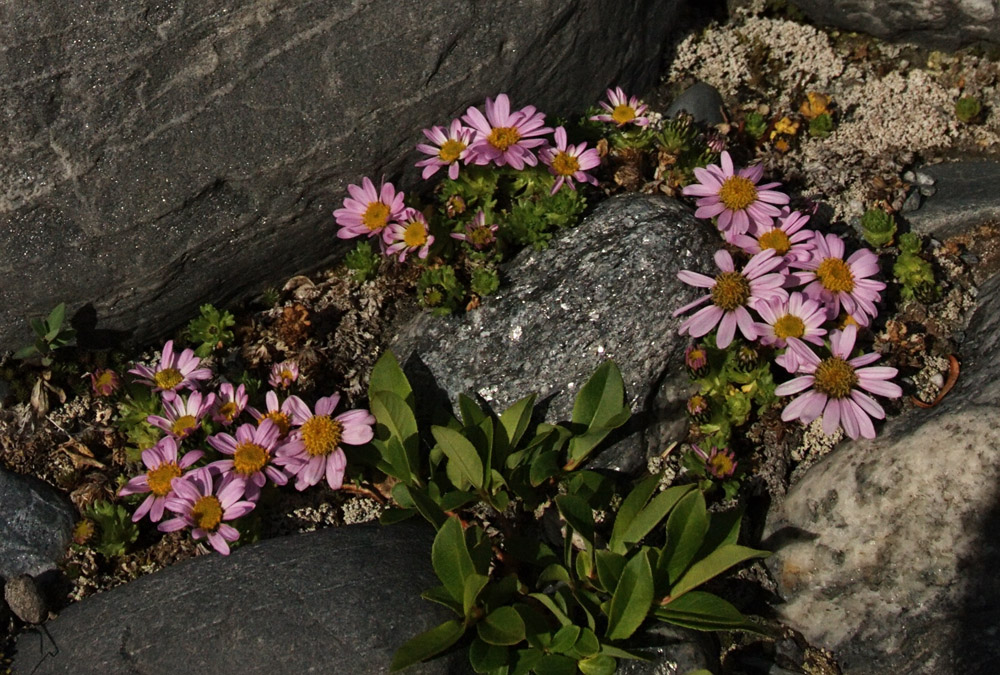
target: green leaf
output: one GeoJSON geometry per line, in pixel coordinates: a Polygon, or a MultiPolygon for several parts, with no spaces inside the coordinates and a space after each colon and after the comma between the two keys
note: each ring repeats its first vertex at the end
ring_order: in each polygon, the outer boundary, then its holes
{"type": "Polygon", "coordinates": [[[475,401],[461,392],[458,397],[458,402],[463,425],[466,427],[471,427],[478,426],[487,416],[475,401]]]}
{"type": "Polygon", "coordinates": [[[662,551],[659,567],[665,567],[666,579],[668,585],[676,582],[694,559],[701,546],[709,527],[709,520],[703,495],[699,490],[694,490],[681,499],[668,518],[667,527],[667,541],[662,551]]]}
{"type": "Polygon", "coordinates": [[[434,540],[432,547],[432,563],[436,574],[451,594],[455,601],[461,603],[464,598],[465,579],[476,572],[472,559],[468,550],[464,533],[461,525],[457,518],[449,517],[440,528],[434,540]]]}
{"type": "Polygon", "coordinates": [[[414,474],[419,474],[419,442],[417,422],[412,410],[402,398],[390,391],[379,391],[372,394],[369,404],[372,413],[377,419],[376,438],[384,443],[383,448],[378,441],[374,444],[383,454],[383,459],[392,466],[395,476],[404,482],[412,483],[414,474]]]}
{"type": "Polygon", "coordinates": [[[572,422],[584,426],[589,429],[600,427],[611,427],[613,421],[620,417],[623,409],[627,411],[623,404],[624,394],[624,384],[618,366],[611,360],[605,360],[598,368],[577,394],[572,414],[572,422]]]}
{"type": "Polygon", "coordinates": [[[569,656],[580,659],[587,658],[599,653],[601,646],[596,634],[589,628],[582,628],[579,638],[574,646],[572,653],[569,656]]]}
{"type": "Polygon", "coordinates": [[[577,675],[577,661],[563,655],[553,654],[546,654],[534,665],[533,672],[537,675],[577,675]]]}
{"type": "Polygon", "coordinates": [[[395,672],[431,657],[444,651],[459,641],[465,632],[465,627],[458,620],[450,620],[410,639],[397,650],[390,665],[390,671],[395,672]]]}
{"type": "Polygon", "coordinates": [[[525,624],[518,612],[512,606],[502,606],[489,613],[484,620],[476,624],[478,635],[480,639],[489,644],[507,646],[516,644],[525,639],[525,624]]]}
{"type": "Polygon", "coordinates": [[[655,491],[660,481],[660,474],[653,474],[637,484],[623,501],[617,512],[611,537],[607,547],[615,553],[623,554],[627,551],[624,541],[624,536],[632,521],[650,498],[655,491]]]}
{"type": "Polygon", "coordinates": [[[533,598],[541,604],[552,613],[561,625],[570,625],[573,623],[566,614],[554,601],[550,596],[542,593],[532,593],[528,596],[533,598]]]}
{"type": "Polygon", "coordinates": [[[47,325],[41,320],[33,317],[29,322],[34,332],[40,339],[44,340],[48,332],[47,325]]]}
{"type": "Polygon", "coordinates": [[[414,509],[390,508],[382,512],[379,518],[379,523],[383,525],[390,525],[407,520],[412,517],[418,512],[414,509]]]}
{"type": "Polygon", "coordinates": [[[393,490],[393,495],[405,495],[421,515],[437,529],[439,530],[448,518],[444,512],[423,489],[415,486],[411,487],[399,483],[393,490]]]}
{"type": "Polygon", "coordinates": [[[625,556],[603,549],[595,552],[595,563],[598,579],[604,591],[611,593],[617,587],[626,563],[625,556]]]}
{"type": "Polygon", "coordinates": [[[640,542],[647,534],[660,524],[674,506],[689,492],[696,489],[694,485],[682,485],[667,489],[653,497],[649,502],[632,520],[622,537],[623,543],[627,545],[640,542]]]}
{"type": "Polygon", "coordinates": [[[460,432],[441,426],[432,426],[432,434],[442,450],[449,459],[449,463],[454,463],[456,469],[462,477],[477,489],[482,489],[484,478],[483,463],[475,447],[460,432]]]}
{"type": "Polygon", "coordinates": [[[35,345],[29,345],[21,348],[15,352],[12,358],[17,360],[21,360],[26,359],[35,355],[39,353],[39,351],[35,345]]]}
{"type": "Polygon", "coordinates": [[[376,392],[385,391],[391,392],[403,400],[412,411],[414,405],[414,401],[412,389],[395,356],[391,351],[387,350],[378,360],[373,368],[369,381],[369,399],[373,398],[376,392]]]}
{"type": "Polygon", "coordinates": [[[562,582],[567,584],[570,580],[570,576],[566,568],[562,564],[554,563],[546,567],[539,575],[538,579],[539,583],[562,582]]]}
{"type": "Polygon", "coordinates": [[[444,606],[450,609],[460,616],[464,616],[462,603],[455,601],[447,587],[440,585],[427,590],[421,593],[421,597],[427,600],[444,606]]]}
{"type": "Polygon", "coordinates": [[[451,491],[441,497],[439,505],[443,511],[454,511],[477,499],[475,493],[459,491],[451,491]]]}
{"type": "Polygon", "coordinates": [[[549,646],[550,651],[558,653],[566,653],[575,646],[581,632],[581,627],[574,625],[564,625],[555,633],[549,646]]]}
{"type": "Polygon", "coordinates": [[[45,323],[48,331],[45,335],[46,341],[52,341],[60,332],[65,317],[66,303],[59,303],[50,313],[45,323]]]}
{"type": "Polygon", "coordinates": [[[649,613],[653,600],[654,587],[651,568],[645,552],[639,551],[627,562],[612,598],[608,615],[608,624],[605,634],[608,639],[615,640],[628,638],[638,629],[649,613]]]}
{"type": "Polygon", "coordinates": [[[537,456],[532,463],[530,468],[529,477],[530,482],[533,487],[537,487],[559,473],[560,471],[559,453],[554,451],[544,451],[537,456]]]}
{"type": "Polygon", "coordinates": [[[725,600],[713,594],[700,591],[691,591],[665,605],[658,607],[654,613],[656,617],[666,622],[700,631],[733,630],[744,630],[766,634],[761,627],[751,622],[735,607],[725,600]]]}
{"type": "Polygon", "coordinates": [[[476,673],[489,673],[508,665],[510,660],[510,654],[507,647],[488,644],[477,637],[472,640],[469,649],[469,661],[476,673]]]}
{"type": "Polygon", "coordinates": [[[768,552],[732,544],[725,544],[693,564],[681,578],[671,587],[670,596],[675,599],[720,574],[731,567],[752,558],[763,558],[769,556],[768,552]]]}
{"type": "Polygon", "coordinates": [[[471,615],[471,609],[475,607],[481,591],[486,587],[490,580],[487,576],[476,574],[472,574],[465,579],[463,601],[463,610],[464,616],[468,619],[471,615]]]}
{"type": "Polygon", "coordinates": [[[599,654],[579,662],[578,666],[581,672],[585,675],[614,675],[617,668],[617,660],[606,654],[599,654]]]}
{"type": "Polygon", "coordinates": [[[593,512],[587,503],[578,497],[570,495],[561,495],[555,498],[556,505],[560,513],[566,522],[592,546],[594,545],[594,523],[593,512]]]}
{"type": "Polygon", "coordinates": [[[510,448],[515,448],[523,436],[530,422],[533,411],[533,407],[536,395],[532,394],[516,402],[500,415],[500,422],[506,432],[510,448]]]}

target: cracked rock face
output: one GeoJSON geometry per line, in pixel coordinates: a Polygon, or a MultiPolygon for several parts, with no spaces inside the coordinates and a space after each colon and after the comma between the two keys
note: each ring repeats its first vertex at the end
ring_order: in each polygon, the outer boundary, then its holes
{"type": "Polygon", "coordinates": [[[883,0],[794,0],[794,4],[815,22],[875,36],[883,39],[913,42],[932,48],[956,49],[980,41],[1000,43],[1000,5],[994,0],[896,0],[888,3],[883,0]]]}
{"type": "Polygon", "coordinates": [[[168,0],[89,0],[71,5],[49,0],[0,6],[0,158],[0,277],[0,349],[15,349],[28,341],[26,316],[41,316],[65,301],[84,342],[117,337],[141,340],[164,334],[191,317],[202,302],[222,304],[338,258],[349,245],[336,239],[332,211],[342,204],[348,183],[385,176],[415,185],[420,172],[412,168],[422,128],[443,123],[486,98],[507,91],[516,107],[531,104],[554,116],[593,105],[611,83],[639,92],[655,82],[661,51],[681,2],[572,0],[490,3],[449,0],[416,4],[385,1],[296,3],[168,0]]]}
{"type": "Polygon", "coordinates": [[[720,241],[710,225],[695,220],[689,208],[670,198],[629,195],[606,200],[576,228],[561,233],[545,251],[525,250],[509,263],[510,283],[472,312],[441,318],[424,313],[406,326],[390,345],[413,384],[427,395],[437,390],[441,404],[453,405],[459,393],[482,398],[498,413],[525,396],[535,392],[549,422],[570,419],[576,393],[603,360],[613,358],[621,370],[633,415],[619,442],[600,455],[599,464],[631,473],[644,466],[647,456],[664,451],[666,444],[683,436],[687,422],[684,404],[692,392],[683,353],[690,340],[676,333],[683,318],[670,317],[673,310],[695,299],[700,293],[676,279],[678,270],[689,269],[712,275],[716,269],[711,258],[720,241]]]}
{"type": "MultiPolygon", "coordinates": [[[[56,619],[47,623],[48,638],[30,631],[19,635],[13,673],[102,675],[124,673],[387,673],[394,651],[409,638],[450,618],[449,610],[420,598],[419,593],[438,584],[429,563],[433,529],[423,523],[387,527],[359,525],[272,539],[235,551],[228,558],[214,554],[187,561],[69,606],[56,619]]],[[[448,673],[468,658],[463,652],[412,668],[414,673],[448,673]]]]}
{"type": "Polygon", "coordinates": [[[71,532],[74,522],[74,511],[66,499],[47,485],[35,479],[11,473],[0,469],[0,577],[11,579],[22,574],[37,575],[55,568],[56,564],[63,556],[71,537],[71,532]]]}

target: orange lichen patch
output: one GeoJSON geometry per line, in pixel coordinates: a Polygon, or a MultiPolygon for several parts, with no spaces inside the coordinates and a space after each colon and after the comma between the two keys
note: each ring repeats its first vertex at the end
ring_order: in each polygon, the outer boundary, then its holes
{"type": "Polygon", "coordinates": [[[810,120],[817,118],[821,115],[829,112],[829,107],[831,103],[831,98],[827,95],[817,92],[811,91],[806,94],[806,100],[801,105],[799,111],[804,117],[810,120]]]}

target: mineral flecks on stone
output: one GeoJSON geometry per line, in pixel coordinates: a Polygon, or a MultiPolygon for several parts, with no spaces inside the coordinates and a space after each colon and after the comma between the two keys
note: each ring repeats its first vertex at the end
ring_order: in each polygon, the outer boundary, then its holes
{"type": "Polygon", "coordinates": [[[15,474],[0,469],[0,576],[8,580],[22,574],[37,575],[54,568],[63,555],[70,538],[74,520],[74,513],[68,501],[47,485],[36,479],[15,474]]]}

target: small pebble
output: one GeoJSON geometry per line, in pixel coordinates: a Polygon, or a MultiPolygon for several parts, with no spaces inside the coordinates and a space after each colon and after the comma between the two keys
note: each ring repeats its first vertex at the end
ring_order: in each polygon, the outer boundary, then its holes
{"type": "Polygon", "coordinates": [[[48,610],[46,602],[41,595],[33,578],[29,575],[22,575],[7,582],[4,591],[4,596],[7,604],[12,612],[23,621],[30,624],[42,624],[48,617],[48,610]]]}

